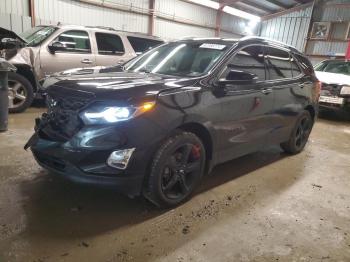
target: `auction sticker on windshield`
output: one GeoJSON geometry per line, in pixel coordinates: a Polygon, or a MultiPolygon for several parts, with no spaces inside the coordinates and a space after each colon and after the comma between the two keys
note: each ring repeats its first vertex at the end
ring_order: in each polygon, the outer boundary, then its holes
{"type": "Polygon", "coordinates": [[[208,43],[204,43],[198,47],[202,48],[213,49],[219,50],[223,50],[226,46],[227,45],[214,44],[208,43]]]}

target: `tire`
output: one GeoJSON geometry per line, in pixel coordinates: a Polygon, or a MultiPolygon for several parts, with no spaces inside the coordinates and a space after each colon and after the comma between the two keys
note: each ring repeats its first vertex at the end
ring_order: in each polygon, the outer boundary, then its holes
{"type": "Polygon", "coordinates": [[[33,87],[29,81],[26,78],[19,74],[11,72],[9,72],[8,77],[9,91],[9,95],[11,92],[12,96],[11,94],[12,99],[11,99],[9,99],[9,112],[12,113],[20,113],[26,110],[32,103],[34,98],[33,87]],[[15,87],[19,87],[15,89],[15,87]]]}
{"type": "Polygon", "coordinates": [[[299,117],[288,141],[285,142],[280,145],[281,147],[284,151],[285,152],[289,154],[297,154],[301,152],[304,148],[307,142],[313,126],[314,121],[313,120],[309,112],[305,110],[304,110],[302,114],[299,117]]]}
{"type": "Polygon", "coordinates": [[[205,168],[206,153],[202,142],[194,133],[180,131],[164,141],[155,154],[152,163],[150,170],[150,174],[145,184],[144,196],[154,204],[161,208],[172,207],[178,205],[188,199],[198,185],[203,175],[205,168]]]}

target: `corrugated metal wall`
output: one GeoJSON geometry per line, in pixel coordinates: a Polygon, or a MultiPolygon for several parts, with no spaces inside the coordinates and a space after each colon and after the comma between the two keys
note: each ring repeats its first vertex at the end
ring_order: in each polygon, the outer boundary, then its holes
{"type": "MultiPolygon", "coordinates": [[[[144,15],[131,13],[117,10],[113,10],[109,8],[92,5],[71,0],[35,0],[36,24],[56,24],[60,22],[64,24],[71,24],[93,26],[106,26],[115,28],[121,30],[140,32],[147,33],[148,17],[144,15]]],[[[135,2],[140,3],[146,1],[129,1],[129,5],[135,2]]],[[[118,0],[118,4],[123,5],[125,1],[118,0]]],[[[139,7],[135,4],[135,6],[139,7]]]]}
{"type": "MultiPolygon", "coordinates": [[[[246,35],[246,28],[248,24],[248,20],[243,19],[224,13],[223,12],[222,18],[221,29],[224,31],[228,31],[233,33],[221,32],[228,36],[238,38],[242,37],[242,35],[246,35]]],[[[253,29],[252,33],[255,35],[259,34],[258,33],[258,26],[257,26],[253,29]]]]}
{"type": "Polygon", "coordinates": [[[286,43],[295,47],[299,50],[303,51],[306,41],[309,22],[311,15],[312,7],[307,7],[307,8],[297,11],[278,17],[267,20],[261,23],[261,31],[260,35],[265,37],[286,43]]]}
{"type": "MultiPolygon", "coordinates": [[[[147,33],[149,16],[147,14],[149,6],[149,0],[88,0],[96,4],[91,4],[76,0],[34,0],[35,13],[36,17],[36,24],[58,24],[56,23],[96,26],[104,26],[113,27],[120,30],[147,33]],[[100,4],[108,4],[123,10],[117,10],[102,6],[97,6],[100,4]]],[[[168,39],[175,39],[188,36],[211,37],[215,36],[216,16],[216,10],[197,5],[180,0],[155,0],[155,35],[168,39]]],[[[29,15],[29,0],[0,0],[0,22],[1,26],[20,32],[30,28],[31,23],[29,15]]],[[[222,30],[219,35],[223,37],[238,38],[246,34],[245,29],[247,25],[247,20],[223,13],[222,18],[222,30]]],[[[256,27],[253,34],[257,34],[257,29],[256,27]]]]}
{"type": "Polygon", "coordinates": [[[306,51],[307,55],[325,56],[344,55],[348,45],[348,42],[343,40],[345,36],[350,19],[350,12],[349,8],[345,8],[341,6],[338,6],[335,4],[350,3],[350,0],[335,0],[331,1],[323,1],[314,11],[313,22],[339,22],[332,25],[330,38],[332,39],[331,41],[309,40],[306,51]],[[344,23],[338,23],[344,21],[344,23]]]}
{"type": "Polygon", "coordinates": [[[19,33],[28,29],[31,27],[31,19],[29,16],[29,4],[28,0],[0,0],[0,26],[14,31],[19,33]]]}
{"type": "Polygon", "coordinates": [[[28,0],[0,0],[0,13],[7,14],[13,14],[25,16],[29,16],[29,4],[28,0]]]}

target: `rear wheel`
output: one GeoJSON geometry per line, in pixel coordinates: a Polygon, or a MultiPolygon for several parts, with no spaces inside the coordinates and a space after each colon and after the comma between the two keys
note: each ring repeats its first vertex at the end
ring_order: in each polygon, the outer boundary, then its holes
{"type": "Polygon", "coordinates": [[[10,72],[8,75],[8,84],[9,112],[12,113],[19,113],[24,111],[32,104],[34,96],[33,92],[33,88],[31,84],[26,78],[19,74],[10,72]]]}
{"type": "Polygon", "coordinates": [[[281,144],[281,148],[287,153],[292,154],[296,154],[302,151],[304,148],[307,142],[313,126],[313,120],[309,112],[305,110],[300,116],[297,121],[295,126],[291,134],[291,136],[289,140],[284,143],[281,144]]]}
{"type": "Polygon", "coordinates": [[[168,139],[162,144],[156,153],[152,163],[150,175],[147,182],[145,190],[145,197],[155,204],[160,207],[168,207],[178,205],[189,197],[199,183],[204,172],[205,162],[205,149],[200,139],[192,133],[182,131],[168,139]]]}

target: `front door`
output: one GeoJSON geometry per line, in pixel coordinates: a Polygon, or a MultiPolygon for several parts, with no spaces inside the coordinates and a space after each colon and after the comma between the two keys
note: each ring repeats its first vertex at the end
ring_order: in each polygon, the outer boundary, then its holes
{"type": "Polygon", "coordinates": [[[264,60],[264,47],[259,45],[254,45],[243,48],[233,56],[223,69],[220,79],[225,79],[231,71],[243,73],[241,75],[248,73],[255,76],[254,82],[246,82],[242,78],[235,84],[226,84],[222,89],[222,95],[221,99],[222,111],[221,123],[218,128],[221,140],[221,162],[244,155],[262,148],[266,143],[266,139],[271,131],[271,127],[269,121],[271,117],[273,106],[273,95],[272,90],[266,83],[266,68],[264,60]]]}
{"type": "Polygon", "coordinates": [[[81,30],[68,30],[58,35],[49,45],[55,42],[58,42],[64,47],[60,50],[52,53],[48,50],[47,46],[42,46],[40,52],[41,67],[44,75],[49,75],[53,73],[75,68],[90,67],[95,66],[95,57],[92,51],[91,46],[91,40],[89,35],[87,31],[81,30]]]}

